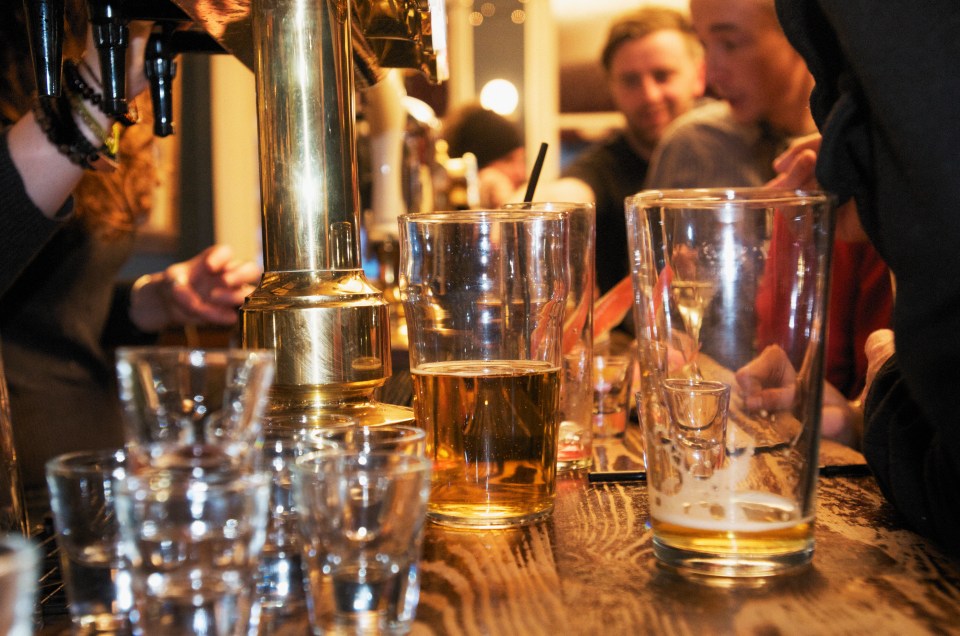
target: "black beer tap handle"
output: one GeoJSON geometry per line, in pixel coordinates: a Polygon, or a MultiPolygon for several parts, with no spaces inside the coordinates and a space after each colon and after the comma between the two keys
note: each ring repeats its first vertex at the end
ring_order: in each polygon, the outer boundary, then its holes
{"type": "Polygon", "coordinates": [[[145,73],[150,82],[151,95],[154,117],[154,132],[156,136],[163,137],[173,134],[173,107],[172,84],[178,68],[174,59],[177,52],[173,50],[172,39],[175,29],[171,23],[155,24],[148,40],[145,53],[145,73]]]}
{"type": "Polygon", "coordinates": [[[123,16],[123,0],[88,0],[90,19],[94,40],[98,50],[100,59],[103,90],[103,111],[110,115],[121,116],[127,114],[126,85],[126,54],[129,36],[127,21],[123,16]]]}
{"type": "Polygon", "coordinates": [[[59,96],[61,87],[62,46],[64,27],[64,0],[23,0],[30,44],[38,92],[42,96],[59,96]]]}

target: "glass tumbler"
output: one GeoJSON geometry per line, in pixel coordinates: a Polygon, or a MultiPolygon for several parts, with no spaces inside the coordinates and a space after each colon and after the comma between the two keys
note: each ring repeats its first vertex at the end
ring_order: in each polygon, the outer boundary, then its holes
{"type": "Polygon", "coordinates": [[[531,522],[551,513],[556,489],[564,308],[567,299],[568,235],[567,217],[561,212],[517,210],[479,210],[401,216],[401,266],[400,291],[408,325],[410,366],[414,390],[414,409],[417,425],[425,430],[427,454],[434,463],[428,515],[432,521],[455,526],[486,528],[507,527],[531,522]]]}
{"type": "Polygon", "coordinates": [[[627,199],[627,223],[635,290],[640,376],[638,403],[644,436],[655,556],[666,565],[695,576],[758,577],[778,574],[807,564],[813,556],[813,531],[823,384],[825,314],[833,231],[832,199],[823,193],[749,189],[731,190],[645,191],[627,199]]]}

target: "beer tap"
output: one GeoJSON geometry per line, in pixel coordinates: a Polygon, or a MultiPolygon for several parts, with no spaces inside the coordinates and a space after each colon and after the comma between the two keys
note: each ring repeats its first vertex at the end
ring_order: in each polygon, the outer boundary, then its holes
{"type": "MultiPolygon", "coordinates": [[[[125,114],[123,63],[129,19],[159,20],[151,11],[161,5],[187,16],[184,20],[168,18],[200,27],[254,72],[257,83],[265,273],[260,285],[241,307],[242,346],[276,349],[277,371],[271,394],[270,411],[329,410],[354,414],[362,423],[412,422],[411,409],[377,402],[374,395],[390,374],[391,358],[388,308],[382,292],[365,279],[360,261],[359,240],[360,213],[354,128],[354,91],[382,81],[385,67],[417,68],[434,81],[446,80],[444,0],[228,0],[88,0],[103,66],[104,104],[117,116],[125,114]]],[[[160,25],[154,32],[147,58],[162,134],[171,129],[165,111],[175,67],[173,57],[184,49],[176,42],[185,29],[160,25]]],[[[50,51],[61,40],[62,21],[47,17],[35,57],[38,69],[59,68],[59,54],[50,51]]],[[[50,16],[65,0],[25,0],[38,14],[50,16]]]]}
{"type": "Polygon", "coordinates": [[[150,82],[150,87],[154,119],[154,134],[160,137],[168,136],[173,133],[173,108],[172,83],[177,70],[176,63],[173,58],[175,54],[172,49],[172,39],[174,27],[169,23],[155,25],[148,40],[145,52],[145,73],[150,82]]]}
{"type": "Polygon", "coordinates": [[[102,110],[109,115],[118,116],[124,115],[129,111],[126,96],[126,54],[129,37],[128,21],[122,14],[123,0],[88,0],[89,15],[94,41],[98,50],[101,69],[101,81],[103,89],[102,110]]]}
{"type": "Polygon", "coordinates": [[[23,0],[38,92],[40,96],[59,96],[61,88],[61,64],[64,23],[64,0],[23,0]]]}

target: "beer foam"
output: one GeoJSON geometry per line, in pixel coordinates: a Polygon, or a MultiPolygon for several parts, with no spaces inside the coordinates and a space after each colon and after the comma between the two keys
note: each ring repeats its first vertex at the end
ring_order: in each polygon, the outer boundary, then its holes
{"type": "MultiPolygon", "coordinates": [[[[794,502],[790,499],[769,493],[750,491],[736,494],[724,505],[712,502],[698,502],[690,505],[686,511],[678,510],[673,506],[652,506],[652,515],[656,520],[682,527],[705,531],[738,532],[768,532],[772,530],[790,529],[802,523],[814,521],[812,516],[800,517],[794,502]],[[757,521],[747,518],[744,505],[756,508],[760,506],[788,517],[782,520],[757,521]],[[717,518],[712,512],[722,507],[723,515],[717,518]]],[[[677,497],[665,497],[661,495],[662,499],[671,500],[677,497]]]]}
{"type": "Polygon", "coordinates": [[[802,518],[797,502],[792,499],[768,492],[742,489],[749,476],[752,453],[748,452],[738,456],[727,456],[723,465],[707,478],[693,478],[687,474],[679,483],[676,477],[666,480],[658,490],[651,485],[650,503],[652,516],[660,521],[699,530],[753,532],[789,528],[812,518],[802,518]]]}

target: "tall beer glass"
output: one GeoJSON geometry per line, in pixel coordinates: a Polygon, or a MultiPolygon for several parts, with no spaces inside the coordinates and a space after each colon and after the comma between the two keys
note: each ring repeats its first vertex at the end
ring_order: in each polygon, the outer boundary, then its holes
{"type": "Polygon", "coordinates": [[[428,515],[435,522],[456,526],[494,528],[528,523],[551,513],[555,495],[561,364],[561,336],[567,290],[567,224],[565,215],[559,212],[488,210],[409,215],[400,218],[401,246],[400,290],[408,325],[410,364],[414,388],[414,409],[418,426],[426,430],[427,455],[434,461],[428,515]]]}
{"type": "Polygon", "coordinates": [[[686,573],[741,577],[773,575],[806,564],[812,558],[815,492],[822,393],[825,317],[834,214],[829,197],[817,192],[738,190],[645,191],[627,199],[627,222],[635,290],[640,378],[639,408],[644,435],[655,556],[664,563],[686,573]]]}
{"type": "Polygon", "coordinates": [[[593,379],[593,315],[595,296],[596,212],[594,203],[525,202],[506,204],[504,209],[564,211],[568,216],[569,250],[568,276],[569,280],[562,345],[561,410],[561,421],[558,438],[558,472],[587,468],[592,465],[593,415],[594,384],[593,379]]]}

